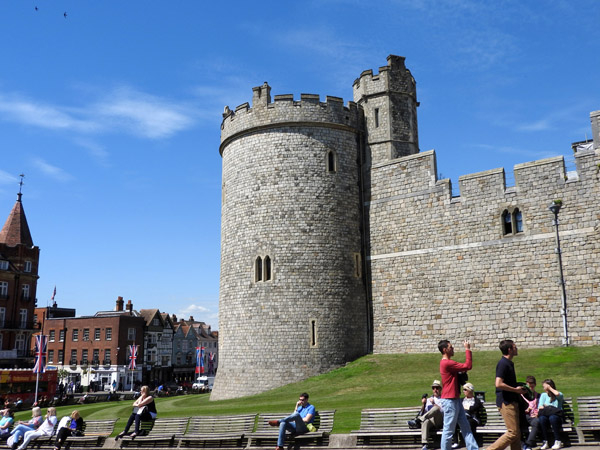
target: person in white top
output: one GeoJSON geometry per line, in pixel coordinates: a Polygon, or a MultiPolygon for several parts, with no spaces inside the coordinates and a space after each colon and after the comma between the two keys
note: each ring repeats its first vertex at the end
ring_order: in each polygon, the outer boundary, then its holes
{"type": "Polygon", "coordinates": [[[30,441],[36,439],[41,436],[51,436],[57,422],[56,411],[54,407],[48,407],[47,412],[46,418],[37,430],[33,431],[27,431],[24,436],[24,440],[17,450],[23,450],[26,448],[30,441]]]}

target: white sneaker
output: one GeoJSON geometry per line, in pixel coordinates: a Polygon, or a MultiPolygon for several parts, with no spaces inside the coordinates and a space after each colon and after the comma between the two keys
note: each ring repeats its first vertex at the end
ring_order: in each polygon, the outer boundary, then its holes
{"type": "Polygon", "coordinates": [[[543,443],[540,449],[541,450],[546,450],[550,448],[550,447],[547,441],[543,441],[543,443]]]}
{"type": "Polygon", "coordinates": [[[454,449],[458,449],[459,447],[459,443],[455,443],[453,444],[452,444],[451,448],[454,449]]]}
{"type": "Polygon", "coordinates": [[[564,446],[562,442],[558,440],[556,440],[554,444],[551,448],[553,449],[551,450],[556,450],[560,449],[564,446]]]}

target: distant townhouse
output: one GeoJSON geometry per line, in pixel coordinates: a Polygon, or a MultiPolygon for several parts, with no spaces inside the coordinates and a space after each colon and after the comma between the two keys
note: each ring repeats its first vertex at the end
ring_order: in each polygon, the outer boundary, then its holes
{"type": "Polygon", "coordinates": [[[39,249],[33,242],[21,200],[22,195],[19,191],[17,200],[0,232],[0,367],[31,367],[33,363],[32,355],[29,350],[29,344],[34,328],[34,313],[38,275],[39,249]]]}
{"type": "Polygon", "coordinates": [[[210,325],[200,321],[195,321],[191,315],[186,323],[194,328],[198,337],[197,347],[204,347],[204,373],[208,375],[214,375],[217,369],[218,353],[218,331],[213,332],[210,325]]]}
{"type": "Polygon", "coordinates": [[[145,320],[144,343],[145,353],[144,360],[143,383],[149,385],[157,385],[163,382],[171,380],[172,374],[172,366],[171,368],[173,337],[174,331],[170,317],[166,314],[162,315],[158,309],[142,309],[138,312],[145,320]]]}

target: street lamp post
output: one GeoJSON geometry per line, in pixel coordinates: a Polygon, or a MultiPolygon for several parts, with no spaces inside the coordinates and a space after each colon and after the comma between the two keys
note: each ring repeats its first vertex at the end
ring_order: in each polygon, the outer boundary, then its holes
{"type": "Polygon", "coordinates": [[[549,209],[554,215],[553,225],[555,226],[556,236],[556,245],[555,252],[557,255],[559,270],[562,300],[561,313],[563,324],[563,331],[564,335],[563,340],[563,346],[569,346],[569,340],[567,318],[567,304],[566,291],[562,263],[562,258],[559,234],[559,224],[558,215],[562,205],[562,201],[556,199],[549,207],[549,209]]]}

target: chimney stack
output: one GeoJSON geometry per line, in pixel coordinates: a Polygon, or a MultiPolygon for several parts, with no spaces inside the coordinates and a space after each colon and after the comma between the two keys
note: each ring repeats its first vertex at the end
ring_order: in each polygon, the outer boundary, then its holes
{"type": "Polygon", "coordinates": [[[133,304],[132,304],[131,300],[128,300],[126,307],[127,311],[129,311],[129,313],[132,313],[133,308],[133,304]]]}
{"type": "Polygon", "coordinates": [[[121,296],[119,296],[116,301],[116,305],[115,310],[116,311],[118,312],[123,311],[123,303],[124,305],[123,297],[121,296]]]}

